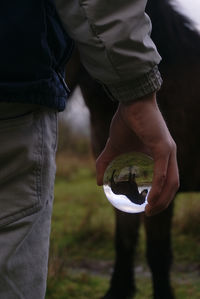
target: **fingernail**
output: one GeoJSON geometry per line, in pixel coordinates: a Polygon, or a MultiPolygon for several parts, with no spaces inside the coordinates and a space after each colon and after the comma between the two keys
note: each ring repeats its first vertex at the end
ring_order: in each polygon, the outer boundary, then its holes
{"type": "Polygon", "coordinates": [[[98,186],[102,186],[103,184],[102,180],[98,178],[96,179],[97,183],[98,186]]]}

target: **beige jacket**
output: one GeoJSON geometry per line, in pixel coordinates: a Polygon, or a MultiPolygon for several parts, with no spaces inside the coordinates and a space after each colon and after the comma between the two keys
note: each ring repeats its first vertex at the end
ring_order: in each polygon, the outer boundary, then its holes
{"type": "Polygon", "coordinates": [[[149,17],[144,13],[147,0],[55,0],[60,17],[67,32],[76,42],[79,49],[82,63],[92,77],[102,83],[112,98],[122,102],[127,102],[132,101],[159,89],[162,82],[160,74],[157,66],[161,59],[153,42],[150,37],[151,27],[151,23],[149,17]]]}

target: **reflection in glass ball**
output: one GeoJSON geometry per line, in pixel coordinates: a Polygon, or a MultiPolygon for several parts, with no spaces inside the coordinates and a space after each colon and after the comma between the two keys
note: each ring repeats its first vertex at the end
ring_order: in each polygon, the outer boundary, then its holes
{"type": "Polygon", "coordinates": [[[153,173],[153,160],[148,156],[142,153],[136,152],[130,152],[132,153],[124,154],[119,156],[110,163],[105,172],[104,177],[104,183],[103,187],[105,194],[107,198],[114,207],[122,211],[130,213],[139,213],[144,211],[147,203],[147,199],[149,192],[151,188],[153,173]]]}

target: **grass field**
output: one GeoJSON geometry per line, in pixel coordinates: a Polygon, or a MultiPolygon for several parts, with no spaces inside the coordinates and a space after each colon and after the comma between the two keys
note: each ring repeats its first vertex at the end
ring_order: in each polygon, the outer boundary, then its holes
{"type": "MultiPolygon", "coordinates": [[[[105,198],[101,187],[96,187],[95,176],[95,171],[91,157],[77,157],[70,154],[67,158],[62,155],[58,156],[57,161],[58,168],[55,189],[55,199],[52,223],[51,243],[49,265],[48,285],[46,299],[98,299],[104,294],[108,287],[114,258],[113,240],[114,232],[114,216],[112,208],[105,198]]],[[[200,218],[200,194],[181,194],[176,198],[173,231],[174,265],[172,272],[172,281],[177,299],[195,299],[200,298],[200,218]]],[[[145,258],[145,239],[143,227],[141,227],[140,238],[135,267],[138,291],[137,295],[134,299],[143,299],[152,298],[151,279],[145,258]]]]}

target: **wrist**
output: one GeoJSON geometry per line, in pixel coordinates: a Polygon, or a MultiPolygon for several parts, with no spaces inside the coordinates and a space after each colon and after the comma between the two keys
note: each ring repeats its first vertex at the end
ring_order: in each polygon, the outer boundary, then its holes
{"type": "Polygon", "coordinates": [[[122,119],[126,122],[128,126],[132,126],[134,122],[143,125],[144,120],[146,122],[149,118],[150,120],[155,113],[156,115],[159,111],[156,100],[156,93],[152,93],[144,97],[138,101],[132,103],[128,105],[122,104],[119,105],[119,113],[122,119]]]}

